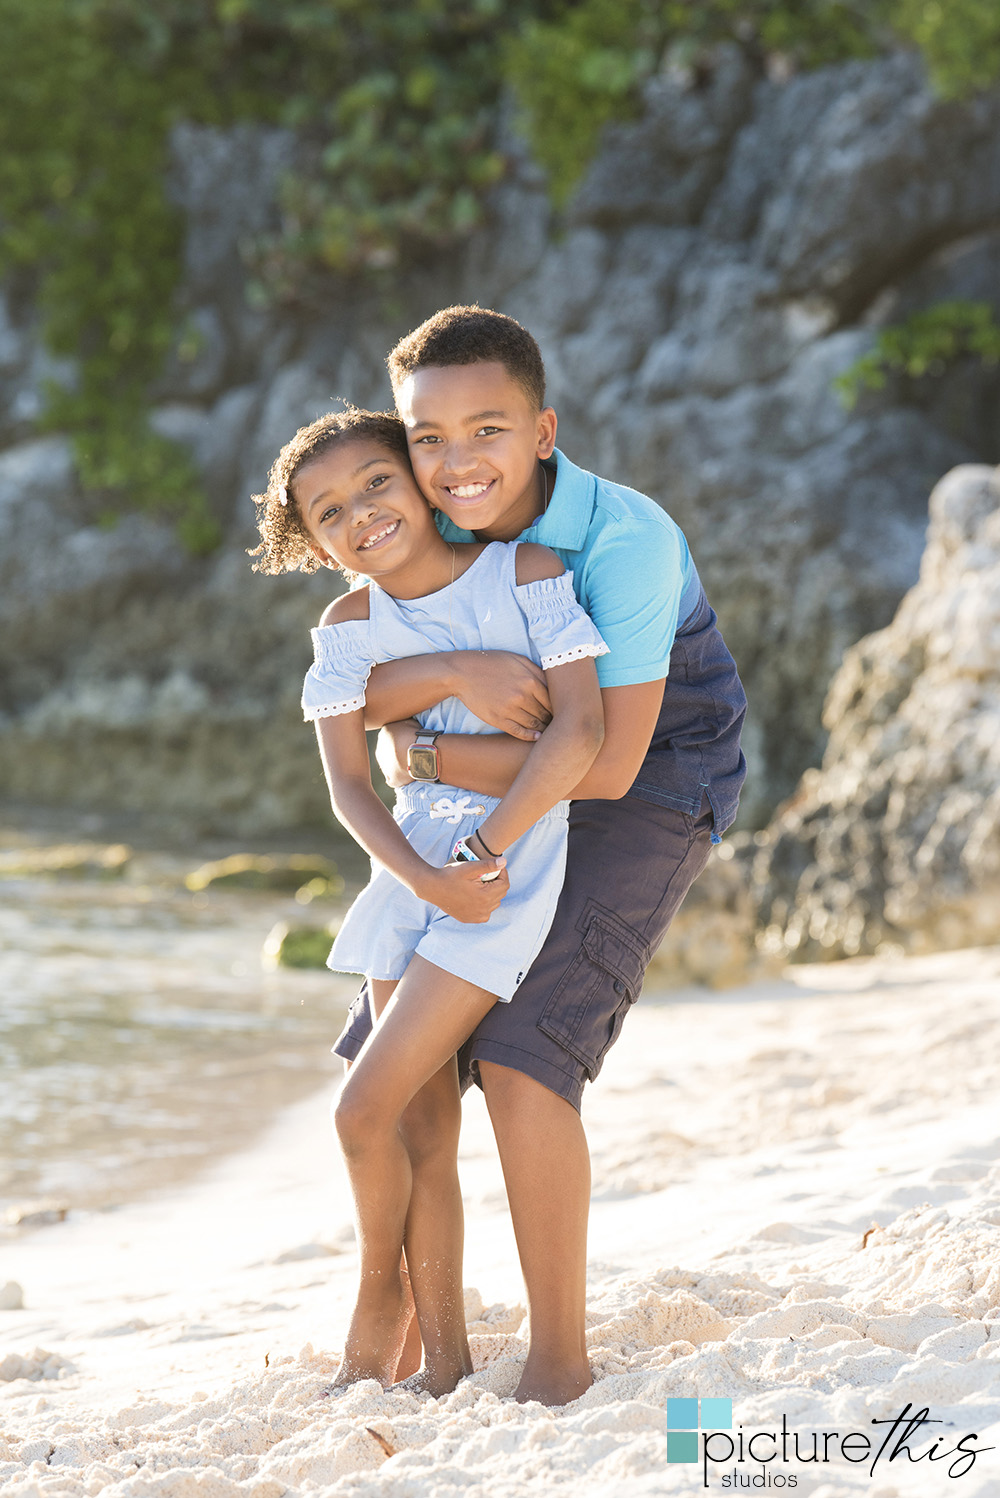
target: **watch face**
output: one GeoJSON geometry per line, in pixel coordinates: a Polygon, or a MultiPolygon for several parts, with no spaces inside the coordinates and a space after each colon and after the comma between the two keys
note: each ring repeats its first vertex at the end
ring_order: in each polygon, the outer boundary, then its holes
{"type": "Polygon", "coordinates": [[[408,768],[413,779],[431,781],[438,779],[438,754],[435,746],[411,745],[408,750],[408,768]]]}

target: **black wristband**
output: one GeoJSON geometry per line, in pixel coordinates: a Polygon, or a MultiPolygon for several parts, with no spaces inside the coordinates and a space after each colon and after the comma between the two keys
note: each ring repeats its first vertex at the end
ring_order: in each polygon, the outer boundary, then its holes
{"type": "Polygon", "coordinates": [[[477,837],[485,851],[489,856],[495,858],[500,856],[489,849],[481,835],[479,829],[477,828],[474,835],[477,837]]]}

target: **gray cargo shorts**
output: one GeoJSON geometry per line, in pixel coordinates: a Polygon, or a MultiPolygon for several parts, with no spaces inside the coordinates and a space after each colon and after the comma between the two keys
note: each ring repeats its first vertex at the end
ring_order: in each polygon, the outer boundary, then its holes
{"type": "MultiPolygon", "coordinates": [[[[458,1053],[463,1092],[473,1082],[481,1084],[478,1065],[483,1060],[523,1072],[580,1109],[585,1081],[595,1079],[642,987],[645,970],[691,885],[704,867],[710,854],[713,817],[706,798],[698,817],[631,797],[615,801],[579,801],[571,807],[565,880],[549,935],[511,1003],[493,1006],[458,1053]]],[[[355,999],[333,1051],[350,1061],[358,1055],[372,1027],[366,985],[355,999]]]]}

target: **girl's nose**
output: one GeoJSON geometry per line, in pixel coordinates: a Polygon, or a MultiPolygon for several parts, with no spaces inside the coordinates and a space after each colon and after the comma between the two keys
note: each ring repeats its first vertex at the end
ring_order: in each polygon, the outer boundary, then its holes
{"type": "Polygon", "coordinates": [[[364,496],[354,504],[351,520],[354,525],[361,525],[367,522],[377,511],[377,502],[373,496],[364,496]]]}

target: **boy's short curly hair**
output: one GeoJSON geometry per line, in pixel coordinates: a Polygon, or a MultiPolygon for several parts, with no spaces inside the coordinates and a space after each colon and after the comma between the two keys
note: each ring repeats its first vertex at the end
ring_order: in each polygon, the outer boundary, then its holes
{"type": "Polygon", "coordinates": [[[257,523],[262,541],[247,554],[258,559],[252,566],[253,571],[271,574],[297,570],[308,573],[318,570],[321,564],[311,550],[310,539],[295,499],[293,486],[296,476],[313,461],[343,442],[367,438],[410,463],[405,430],[396,412],[373,412],[349,406],[344,411],[327,414],[299,430],[281,450],[270,470],[267,491],[252,497],[257,509],[257,523]]]}
{"type": "Polygon", "coordinates": [[[522,388],[535,409],[541,410],[545,403],[545,371],[537,341],[523,326],[507,315],[476,305],[455,305],[439,311],[398,342],[386,359],[394,392],[410,374],[421,368],[465,365],[483,362],[499,362],[522,388]]]}

